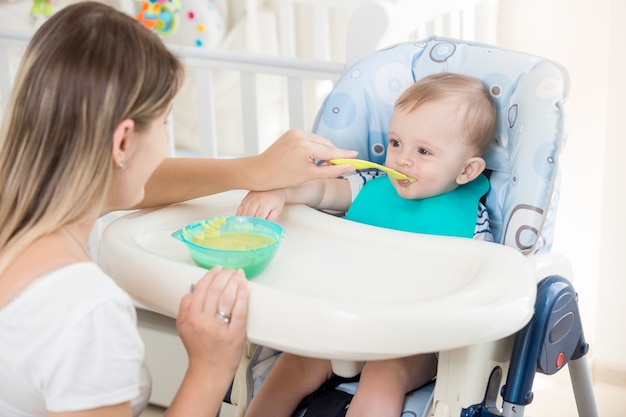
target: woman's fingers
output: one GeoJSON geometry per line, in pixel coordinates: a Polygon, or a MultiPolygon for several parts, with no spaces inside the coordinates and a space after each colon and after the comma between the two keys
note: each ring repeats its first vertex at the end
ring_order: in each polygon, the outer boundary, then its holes
{"type": "MultiPolygon", "coordinates": [[[[231,275],[222,287],[216,288],[216,292],[221,291],[216,301],[217,313],[217,317],[222,323],[227,324],[231,322],[236,300],[237,300],[240,281],[244,276],[243,270],[233,270],[231,275]]],[[[204,309],[209,312],[212,307],[208,302],[208,296],[207,299],[207,304],[204,309]]]]}
{"type": "Polygon", "coordinates": [[[201,313],[204,309],[207,297],[210,296],[208,290],[212,283],[216,278],[221,276],[223,272],[221,266],[216,266],[210,270],[193,286],[192,297],[190,308],[191,313],[201,313]]]}
{"type": "Polygon", "coordinates": [[[304,147],[309,149],[309,155],[308,159],[312,161],[325,161],[329,159],[342,158],[353,158],[357,156],[358,152],[356,151],[338,148],[328,139],[313,133],[305,133],[306,139],[310,144],[304,147]]]}
{"type": "Polygon", "coordinates": [[[219,265],[210,270],[193,286],[191,294],[186,295],[181,302],[181,312],[179,316],[187,317],[192,314],[199,314],[211,320],[218,320],[225,324],[229,324],[232,319],[232,315],[238,301],[240,295],[246,300],[246,310],[248,297],[247,286],[244,272],[240,270],[227,269],[223,270],[219,265]],[[241,288],[244,288],[243,294],[240,294],[241,288]]]}
{"type": "MultiPolygon", "coordinates": [[[[245,340],[245,331],[247,323],[249,295],[249,285],[242,270],[232,279],[234,286],[233,290],[236,295],[233,299],[232,306],[230,312],[230,320],[229,327],[234,331],[241,335],[241,339],[245,340]]],[[[224,296],[229,297],[228,292],[224,292],[224,296]]]]}
{"type": "Polygon", "coordinates": [[[315,162],[338,158],[353,158],[357,156],[357,151],[341,149],[335,147],[330,140],[315,134],[296,130],[288,130],[256,159],[257,166],[254,170],[263,181],[258,184],[257,191],[273,189],[296,185],[308,180],[316,178],[334,178],[354,171],[353,167],[346,165],[337,165],[319,166],[315,162]]]}

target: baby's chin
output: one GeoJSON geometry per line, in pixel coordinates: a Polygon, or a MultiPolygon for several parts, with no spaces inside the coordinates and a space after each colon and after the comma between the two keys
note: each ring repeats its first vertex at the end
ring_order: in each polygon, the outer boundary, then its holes
{"type": "Polygon", "coordinates": [[[420,187],[420,182],[412,182],[407,185],[398,181],[394,181],[393,184],[394,188],[399,196],[405,199],[417,200],[429,198],[438,195],[442,194],[445,192],[433,193],[433,190],[425,190],[420,187]]]}
{"type": "Polygon", "coordinates": [[[419,191],[410,185],[406,186],[398,184],[399,183],[394,183],[394,187],[398,195],[403,198],[408,199],[418,199],[425,198],[420,195],[419,191]]]}

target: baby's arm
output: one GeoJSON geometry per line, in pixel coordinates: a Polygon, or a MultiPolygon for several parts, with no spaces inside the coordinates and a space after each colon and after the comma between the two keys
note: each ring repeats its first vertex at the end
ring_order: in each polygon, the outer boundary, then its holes
{"type": "Polygon", "coordinates": [[[251,216],[275,221],[278,217],[284,207],[286,195],[286,189],[275,189],[277,190],[265,191],[251,191],[245,196],[237,210],[236,215],[241,216],[251,216]]]}
{"type": "Polygon", "coordinates": [[[312,180],[293,187],[261,192],[249,192],[242,201],[237,211],[237,215],[244,215],[265,218],[271,220],[277,220],[285,204],[305,204],[314,208],[347,211],[352,201],[351,189],[348,181],[341,179],[330,179],[328,180],[312,180]]]}

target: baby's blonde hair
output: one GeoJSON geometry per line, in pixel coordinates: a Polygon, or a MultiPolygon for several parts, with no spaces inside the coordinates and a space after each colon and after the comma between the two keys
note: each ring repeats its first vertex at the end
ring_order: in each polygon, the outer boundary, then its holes
{"type": "Polygon", "coordinates": [[[475,147],[477,156],[482,156],[493,141],[496,129],[496,108],[489,92],[480,80],[459,74],[445,72],[427,76],[419,80],[402,93],[396,102],[396,108],[412,112],[425,102],[446,98],[457,98],[463,118],[460,126],[467,133],[468,145],[475,147]]]}
{"type": "Polygon", "coordinates": [[[0,136],[0,175],[2,186],[0,201],[0,217],[4,224],[0,231],[0,274],[29,242],[77,220],[103,205],[108,193],[113,173],[112,138],[116,126],[125,119],[133,119],[137,130],[145,129],[151,121],[164,112],[182,83],[182,65],[164,46],[160,39],[129,16],[101,3],[81,2],[62,9],[49,18],[34,35],[24,55],[6,112],[0,136]]]}

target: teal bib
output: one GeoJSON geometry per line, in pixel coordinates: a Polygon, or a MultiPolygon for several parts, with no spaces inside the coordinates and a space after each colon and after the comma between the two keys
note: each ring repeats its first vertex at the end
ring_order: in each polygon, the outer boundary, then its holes
{"type": "Polygon", "coordinates": [[[429,234],[464,237],[473,238],[475,230],[480,199],[489,189],[489,180],[482,174],[471,182],[460,186],[448,193],[424,199],[406,199],[398,195],[387,176],[375,178],[366,183],[356,197],[346,214],[347,219],[376,226],[399,230],[429,234]]]}

